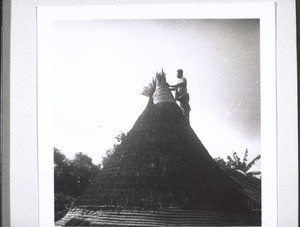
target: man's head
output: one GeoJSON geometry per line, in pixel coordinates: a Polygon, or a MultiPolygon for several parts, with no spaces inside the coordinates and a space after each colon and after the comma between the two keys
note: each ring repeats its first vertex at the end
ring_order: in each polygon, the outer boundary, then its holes
{"type": "Polygon", "coordinates": [[[177,77],[179,78],[183,77],[183,70],[182,69],[178,69],[177,72],[177,77]]]}

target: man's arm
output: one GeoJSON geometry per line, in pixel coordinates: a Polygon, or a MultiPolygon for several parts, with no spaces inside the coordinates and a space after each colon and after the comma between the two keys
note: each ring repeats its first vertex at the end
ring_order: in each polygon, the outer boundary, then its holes
{"type": "Polygon", "coordinates": [[[175,89],[179,86],[177,85],[170,85],[168,84],[170,90],[177,90],[175,89]]]}
{"type": "Polygon", "coordinates": [[[186,87],[186,83],[187,83],[185,78],[183,78],[179,80],[176,86],[178,87],[182,86],[180,87],[186,87]]]}
{"type": "Polygon", "coordinates": [[[178,87],[178,83],[177,85],[169,85],[169,84],[167,85],[171,88],[177,88],[178,87]]]}

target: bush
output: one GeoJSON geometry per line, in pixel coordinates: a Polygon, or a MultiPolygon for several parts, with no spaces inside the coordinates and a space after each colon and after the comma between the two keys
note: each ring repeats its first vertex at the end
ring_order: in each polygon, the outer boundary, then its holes
{"type": "Polygon", "coordinates": [[[55,221],[59,220],[66,214],[69,209],[73,204],[75,199],[74,198],[63,193],[55,193],[55,221]]]}

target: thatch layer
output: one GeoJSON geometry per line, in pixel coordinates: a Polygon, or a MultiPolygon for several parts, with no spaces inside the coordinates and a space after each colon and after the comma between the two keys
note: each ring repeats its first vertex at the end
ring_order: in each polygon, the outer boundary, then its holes
{"type": "Polygon", "coordinates": [[[216,210],[200,210],[196,211],[192,210],[183,210],[171,208],[167,208],[154,211],[128,210],[112,210],[106,209],[95,211],[91,211],[87,209],[77,209],[79,208],[70,210],[68,214],[56,224],[59,225],[76,226],[80,225],[97,226],[151,226],[155,227],[160,226],[261,226],[260,214],[258,213],[222,211],[216,210]]]}
{"type": "Polygon", "coordinates": [[[108,159],[107,163],[91,185],[87,189],[83,195],[77,202],[77,206],[117,206],[128,209],[133,207],[137,207],[141,210],[154,210],[163,207],[168,207],[172,206],[188,209],[215,209],[246,210],[237,190],[233,187],[230,179],[219,167],[211,157],[192,129],[188,122],[183,115],[180,109],[175,103],[165,102],[153,105],[149,104],[113,155],[108,159]]]}
{"type": "Polygon", "coordinates": [[[261,180],[254,177],[253,176],[244,174],[235,170],[232,170],[227,167],[223,165],[219,165],[224,172],[234,181],[234,185],[237,190],[241,193],[243,199],[247,205],[247,206],[253,210],[261,210],[261,180]]]}

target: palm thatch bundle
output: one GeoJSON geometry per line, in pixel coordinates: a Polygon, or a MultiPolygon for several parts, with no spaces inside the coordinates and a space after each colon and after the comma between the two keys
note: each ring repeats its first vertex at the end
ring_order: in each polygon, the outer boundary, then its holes
{"type": "Polygon", "coordinates": [[[144,87],[141,93],[139,94],[146,96],[150,98],[150,96],[151,98],[156,88],[156,79],[154,78],[152,78],[151,82],[147,85],[149,86],[144,86],[144,87]]]}

